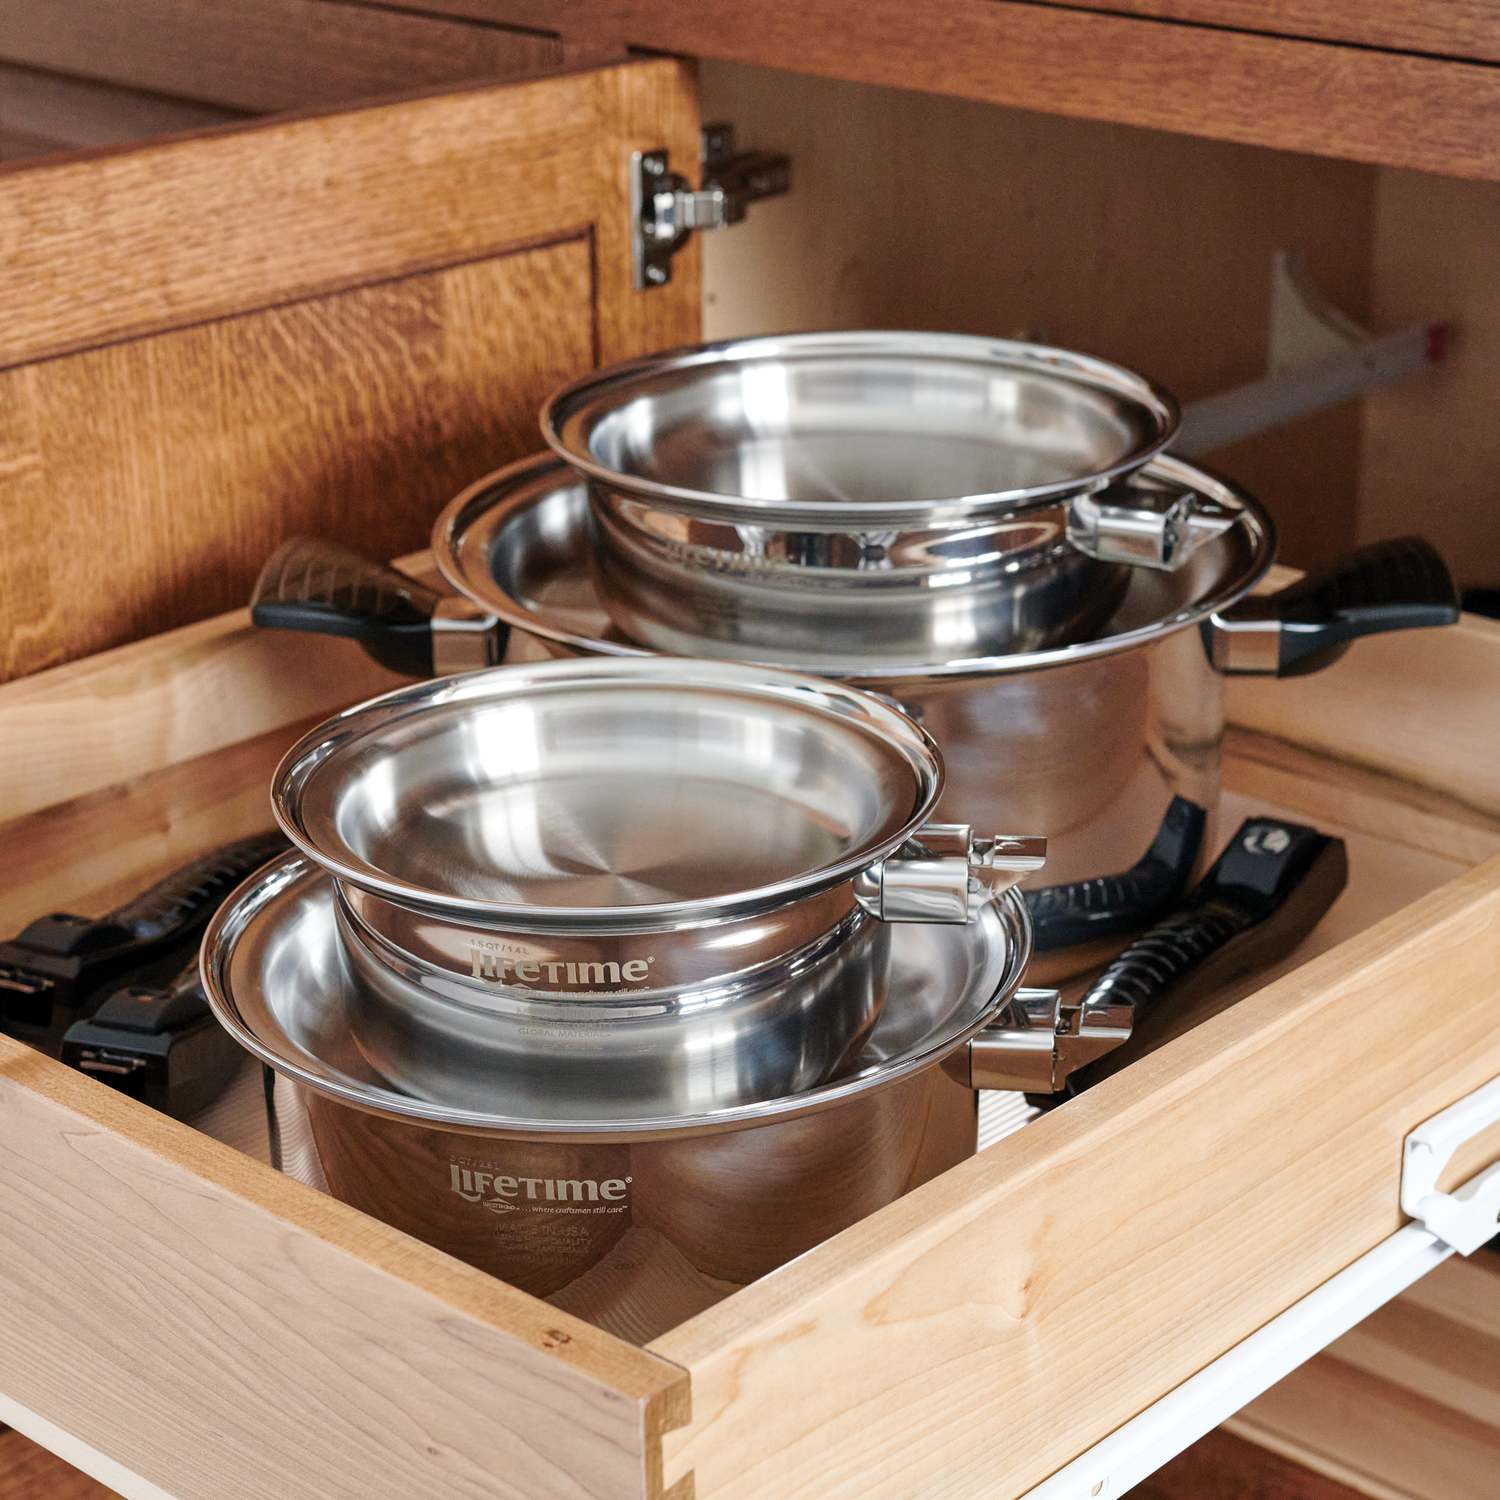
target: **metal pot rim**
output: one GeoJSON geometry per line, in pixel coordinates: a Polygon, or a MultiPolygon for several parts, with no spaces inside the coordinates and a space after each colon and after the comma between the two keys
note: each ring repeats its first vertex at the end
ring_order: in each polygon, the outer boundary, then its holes
{"type": "MultiPolygon", "coordinates": [[[[601,1120],[537,1120],[434,1105],[344,1073],[300,1046],[278,1023],[268,1007],[243,1007],[230,982],[230,967],[238,945],[275,918],[275,904],[300,884],[325,883],[327,900],[333,901],[332,879],[304,855],[290,850],[243,882],[217,911],[204,936],[200,968],[206,994],[216,1018],[243,1048],[291,1080],[339,1103],[393,1120],[461,1133],[563,1141],[597,1141],[602,1137],[648,1140],[733,1131],[818,1112],[934,1065],[967,1042],[987,1023],[1021,983],[1032,949],[1032,927],[1024,901],[1013,889],[986,905],[1005,940],[1005,962],[997,983],[916,1043],[831,1082],[797,1094],[690,1115],[601,1120]],[[264,1038],[246,1016],[247,1008],[272,1036],[264,1038]]],[[[977,923],[943,929],[956,942],[976,942],[977,923]]],[[[323,1005],[342,1004],[342,996],[319,992],[323,1005]]],[[[311,955],[311,968],[323,955],[311,955]]]]}
{"type": "Polygon", "coordinates": [[[285,754],[272,779],[272,811],[286,836],[313,861],[338,878],[410,909],[450,921],[476,915],[495,925],[513,917],[533,932],[591,934],[603,927],[616,932],[666,930],[774,910],[837,886],[896,851],[926,820],[942,794],[943,762],[934,740],[900,710],[871,695],[821,678],[758,665],[634,653],[627,659],[598,656],[500,667],[408,685],[342,712],[307,733],[285,754]],[[359,859],[354,850],[323,848],[303,824],[302,801],[309,782],[334,756],[346,756],[397,725],[445,705],[496,702],[538,687],[552,691],[570,684],[639,684],[768,698],[849,722],[881,745],[913,775],[914,803],[891,833],[866,839],[840,857],[812,870],[740,892],[628,906],[553,906],[475,898],[423,888],[359,859]]]}
{"type": "Polygon", "coordinates": [[[585,375],[550,395],[540,414],[541,433],[555,452],[581,473],[622,492],[680,512],[710,518],[783,523],[829,521],[870,526],[938,524],[1022,509],[1093,490],[1136,470],[1166,449],[1181,422],[1177,402],[1169,392],[1129,369],[1096,357],[1045,345],[975,335],[906,330],[785,333],[688,346],[623,361],[585,375]],[[1104,393],[1126,406],[1148,432],[1114,461],[1081,476],[1015,489],[917,500],[842,502],[837,513],[826,503],[745,497],[677,486],[622,471],[598,459],[588,439],[601,420],[624,405],[643,384],[693,371],[772,359],[794,360],[840,356],[974,363],[1020,371],[1104,393]]]}
{"type": "MultiPolygon", "coordinates": [[[[1239,527],[1248,535],[1248,560],[1225,580],[1185,606],[1141,626],[1049,649],[915,664],[860,661],[832,664],[765,663],[769,667],[871,686],[916,679],[978,677],[1032,671],[1127,651],[1202,621],[1249,593],[1275,563],[1277,541],[1274,522],[1261,504],[1233,482],[1175,456],[1162,453],[1140,472],[1167,482],[1199,489],[1242,512],[1239,527]]],[[[478,479],[458,494],[438,516],[431,535],[431,548],[440,573],[454,589],[511,627],[591,656],[637,659],[661,655],[659,651],[602,633],[582,633],[534,611],[508,594],[491,573],[488,548],[470,545],[472,531],[483,521],[490,536],[501,522],[555,492],[583,484],[568,462],[549,452],[531,456],[478,479]]]]}

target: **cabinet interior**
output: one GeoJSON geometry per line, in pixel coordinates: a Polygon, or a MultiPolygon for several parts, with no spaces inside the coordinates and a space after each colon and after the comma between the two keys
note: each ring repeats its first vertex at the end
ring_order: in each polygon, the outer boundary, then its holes
{"type": "Polygon", "coordinates": [[[1500,363],[1500,284],[1494,274],[1494,247],[1500,243],[1500,184],[1475,182],[707,60],[699,65],[704,118],[734,121],[743,147],[789,151],[793,161],[793,194],[757,205],[733,232],[704,237],[705,337],[713,339],[792,328],[923,327],[1000,336],[1028,334],[1126,363],[1159,380],[1186,403],[1266,374],[1272,252],[1297,248],[1326,296],[1366,327],[1381,334],[1421,319],[1445,320],[1454,331],[1444,365],[1363,398],[1207,455],[1204,462],[1238,479],[1269,506],[1281,532],[1283,562],[1314,567],[1357,542],[1421,531],[1440,547],[1466,587],[1500,581],[1500,533],[1491,516],[1499,497],[1500,424],[1494,423],[1494,367],[1500,363]]]}

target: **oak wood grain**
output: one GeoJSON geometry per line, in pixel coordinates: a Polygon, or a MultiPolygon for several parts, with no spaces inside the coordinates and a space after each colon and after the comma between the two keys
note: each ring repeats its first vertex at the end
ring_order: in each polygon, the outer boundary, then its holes
{"type": "Polygon", "coordinates": [[[698,126],[690,72],[671,62],[650,62],[242,130],[0,174],[0,288],[16,310],[0,339],[0,517],[7,534],[0,607],[4,676],[17,676],[239,605],[269,550],[294,530],[336,536],[384,557],[421,545],[441,504],[476,475],[540,446],[535,414],[546,393],[596,362],[691,339],[699,325],[696,253],[686,252],[673,285],[641,295],[630,290],[627,159],[631,148],[670,144],[681,160],[698,126]]]}
{"type": "Polygon", "coordinates": [[[587,28],[637,46],[993,102],[1042,111],[1488,180],[1500,178],[1500,73],[1486,64],[1211,26],[1167,24],[1153,17],[1009,0],[874,0],[853,13],[835,0],[813,0],[794,8],[759,0],[732,6],[704,6],[689,0],[577,0],[559,7],[542,0],[443,0],[443,8],[518,24],[557,26],[565,36],[587,28]]]}
{"type": "MultiPolygon", "coordinates": [[[[1491,0],[1065,0],[1072,7],[1281,36],[1352,43],[1362,46],[1487,61],[1500,61],[1500,7],[1491,0]]],[[[1039,0],[1046,5],[1064,0],[1039,0]]]]}
{"type": "Polygon", "coordinates": [[[1415,1124],[1500,1072],[1500,1029],[1494,1025],[1494,976],[1500,963],[1500,861],[1491,861],[1242,1002],[1068,1105],[648,1346],[692,1371],[694,1422],[667,1439],[668,1480],[691,1469],[702,1497],[970,1495],[982,1482],[999,1495],[1019,1495],[1077,1453],[1081,1440],[1072,1424],[1032,1420],[1023,1413],[1087,1412],[1092,1430],[1111,1430],[1399,1227],[1400,1140],[1415,1124]]]}
{"type": "Polygon", "coordinates": [[[312,0],[70,0],[66,6],[39,5],[23,0],[0,0],[0,57],[56,73],[73,74],[252,113],[269,113],[357,100],[426,86],[537,73],[563,63],[561,42],[554,36],[419,14],[422,7],[364,6],[312,0]]]}
{"type": "Polygon", "coordinates": [[[242,112],[180,100],[115,86],[0,63],[0,119],[8,133],[28,134],[47,143],[50,151],[94,147],[141,138],[212,127],[235,121],[242,112]]]}

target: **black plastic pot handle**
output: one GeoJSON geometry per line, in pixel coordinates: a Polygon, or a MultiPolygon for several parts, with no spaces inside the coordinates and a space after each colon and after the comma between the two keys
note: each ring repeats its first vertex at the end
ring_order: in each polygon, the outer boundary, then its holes
{"type": "MultiPolygon", "coordinates": [[[[1321,919],[1348,881],[1345,843],[1306,826],[1263,817],[1245,821],[1202,880],[1168,916],[1134,942],[1097,979],[1079,1003],[1083,1014],[1110,1012],[1111,1024],[1137,1035],[1143,1019],[1188,979],[1200,993],[1283,958],[1321,919]]],[[[1059,1094],[1028,1096],[1040,1108],[1050,1108],[1124,1065],[1137,1050],[1127,1046],[1075,1071],[1059,1094]]]]}
{"type": "Polygon", "coordinates": [[[251,617],[256,626],[321,633],[356,639],[373,659],[391,670],[414,677],[433,676],[432,618],[442,597],[437,591],[337,543],[310,537],[293,537],[279,547],[266,562],[256,582],[251,603],[251,617]]]}
{"type": "Polygon", "coordinates": [[[238,840],[189,863],[103,918],[93,919],[60,911],[36,918],[10,942],[0,942],[0,1028],[36,1045],[49,1045],[60,1037],[59,1025],[92,1013],[92,1007],[117,984],[128,983],[154,964],[193,949],[212,914],[243,879],[288,847],[285,837],[273,831],[238,840]]]}
{"type": "Polygon", "coordinates": [[[1286,677],[1307,674],[1333,663],[1358,637],[1384,632],[1455,624],[1460,613],[1460,597],[1449,570],[1435,548],[1422,537],[1402,537],[1369,544],[1346,554],[1324,570],[1305,577],[1274,594],[1245,599],[1205,622],[1206,643],[1215,666],[1231,675],[1250,674],[1286,677]]]}
{"type": "Polygon", "coordinates": [[[1049,952],[1142,930],[1171,908],[1184,892],[1201,845],[1206,822],[1206,810],[1184,797],[1174,797],[1147,853],[1130,869],[1114,874],[1024,892],[1024,897],[1032,918],[1035,952],[1049,952]]]}

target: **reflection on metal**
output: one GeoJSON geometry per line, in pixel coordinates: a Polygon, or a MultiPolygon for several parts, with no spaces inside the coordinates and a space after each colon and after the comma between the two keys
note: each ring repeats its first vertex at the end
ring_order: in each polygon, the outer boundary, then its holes
{"type": "Polygon", "coordinates": [[[1175,572],[1204,544],[1220,536],[1238,521],[1238,513],[1186,487],[1153,485],[1126,480],[1095,493],[1074,498],[1068,506],[1067,539],[1074,549],[1100,561],[1150,567],[1175,572]]]}
{"type": "Polygon", "coordinates": [[[1263,379],[1186,405],[1172,451],[1189,456],[1199,455],[1344,401],[1440,362],[1446,353],[1447,329],[1440,323],[1421,322],[1377,338],[1322,298],[1296,251],[1277,250],[1273,262],[1269,374],[1263,379]]]}

